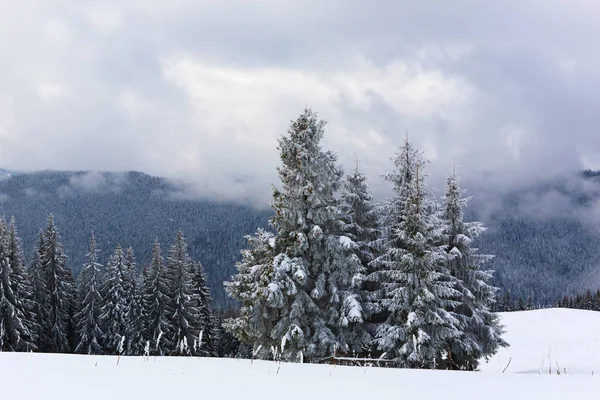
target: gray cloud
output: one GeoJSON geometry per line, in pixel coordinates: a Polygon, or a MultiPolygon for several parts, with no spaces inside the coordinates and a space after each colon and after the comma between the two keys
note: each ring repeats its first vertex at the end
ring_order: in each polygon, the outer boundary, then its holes
{"type": "MultiPolygon", "coordinates": [[[[511,185],[582,167],[599,168],[600,143],[597,139],[600,75],[598,55],[592,39],[600,34],[597,22],[600,6],[582,0],[566,3],[538,1],[478,2],[463,0],[435,8],[417,2],[377,1],[236,1],[220,2],[123,0],[117,1],[30,0],[10,3],[0,16],[0,35],[9,39],[0,42],[0,167],[12,169],[138,170],[196,183],[190,195],[268,202],[278,160],[276,139],[307,103],[329,121],[324,145],[337,152],[341,163],[350,168],[356,152],[379,197],[387,195],[387,184],[377,177],[391,167],[389,162],[407,127],[411,137],[432,159],[430,171],[436,185],[441,184],[455,157],[467,184],[511,185]]],[[[81,184],[96,185],[93,177],[81,184]]]]}

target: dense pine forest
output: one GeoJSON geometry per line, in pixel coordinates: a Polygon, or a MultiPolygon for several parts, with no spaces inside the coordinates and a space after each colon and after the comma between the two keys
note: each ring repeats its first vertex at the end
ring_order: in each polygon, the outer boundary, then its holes
{"type": "Polygon", "coordinates": [[[117,245],[106,266],[98,262],[98,249],[93,233],[89,241],[89,250],[77,280],[67,265],[63,245],[51,214],[45,229],[40,231],[38,242],[31,262],[26,265],[15,221],[0,220],[0,351],[36,351],[54,353],[148,355],[182,355],[217,356],[217,325],[211,309],[211,298],[202,264],[194,261],[189,256],[183,232],[177,232],[173,244],[164,258],[159,242],[154,242],[151,263],[139,269],[132,249],[117,245]]]}

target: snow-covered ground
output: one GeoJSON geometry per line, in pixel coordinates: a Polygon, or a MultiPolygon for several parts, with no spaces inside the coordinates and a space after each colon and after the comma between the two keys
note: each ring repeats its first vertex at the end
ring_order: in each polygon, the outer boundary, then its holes
{"type": "Polygon", "coordinates": [[[116,357],[29,354],[0,353],[0,399],[84,399],[88,400],[129,399],[201,399],[205,398],[240,399],[365,399],[380,398],[512,400],[521,399],[597,399],[600,385],[600,349],[596,338],[600,331],[600,313],[572,310],[545,310],[504,314],[503,318],[511,348],[502,351],[488,363],[482,365],[482,372],[429,371],[313,365],[283,364],[242,360],[184,358],[160,358],[122,357],[118,366],[116,357]],[[548,352],[553,366],[552,375],[548,375],[548,352]],[[561,366],[562,375],[556,375],[556,362],[561,366]],[[512,356],[511,362],[504,375],[502,371],[512,356]]]}

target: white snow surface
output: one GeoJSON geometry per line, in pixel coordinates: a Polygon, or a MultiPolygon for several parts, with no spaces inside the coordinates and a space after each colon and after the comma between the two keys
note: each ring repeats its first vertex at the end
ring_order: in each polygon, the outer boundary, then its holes
{"type": "Polygon", "coordinates": [[[118,399],[162,399],[200,398],[249,399],[357,399],[388,398],[505,400],[510,399],[597,399],[600,382],[600,350],[597,337],[600,330],[600,313],[565,309],[550,309],[535,311],[508,313],[502,315],[511,347],[503,350],[478,372],[432,371],[322,365],[282,364],[260,361],[200,358],[152,357],[121,357],[117,366],[117,357],[40,354],[0,353],[0,399],[78,399],[95,400],[118,399]],[[556,360],[568,373],[548,375],[548,349],[550,349],[553,367],[556,360]],[[545,367],[539,375],[542,357],[546,357],[545,367]],[[502,371],[511,356],[512,360],[504,375],[502,371]]]}
{"type": "Polygon", "coordinates": [[[504,339],[509,343],[511,347],[501,349],[489,362],[482,361],[479,369],[484,372],[501,372],[506,366],[509,360],[512,360],[505,373],[534,374],[548,374],[549,358],[552,366],[552,375],[556,374],[556,370],[560,366],[561,374],[574,375],[584,375],[591,376],[593,370],[595,376],[600,375],[600,312],[559,308],[541,310],[501,313],[502,323],[505,327],[504,339]]]}

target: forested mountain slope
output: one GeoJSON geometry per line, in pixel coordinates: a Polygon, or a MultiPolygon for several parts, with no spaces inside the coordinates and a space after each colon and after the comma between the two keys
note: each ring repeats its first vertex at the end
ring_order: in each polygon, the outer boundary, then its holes
{"type": "Polygon", "coordinates": [[[27,258],[31,257],[37,232],[45,226],[48,214],[53,212],[56,224],[63,239],[69,265],[77,274],[85,260],[90,234],[94,231],[100,251],[100,262],[105,264],[117,244],[133,247],[139,265],[144,265],[150,261],[152,247],[155,239],[159,240],[165,249],[169,248],[178,229],[182,229],[187,237],[190,255],[204,264],[215,303],[220,306],[226,301],[221,282],[229,278],[241,248],[245,243],[243,236],[266,224],[269,211],[257,211],[249,206],[188,198],[181,184],[135,172],[122,173],[48,172],[25,173],[14,173],[0,180],[0,215],[15,216],[27,258]]]}
{"type": "MultiPolygon", "coordinates": [[[[0,215],[16,217],[19,233],[23,237],[26,256],[30,257],[38,230],[44,227],[47,215],[52,212],[63,239],[70,266],[77,273],[83,263],[92,229],[97,237],[101,262],[105,263],[117,244],[133,247],[140,265],[149,262],[155,237],[166,247],[170,245],[177,230],[182,229],[187,237],[191,255],[202,261],[205,267],[217,306],[228,304],[221,283],[232,275],[241,248],[245,246],[244,235],[253,233],[257,227],[266,227],[271,209],[258,210],[250,206],[200,199],[189,196],[186,185],[140,173],[51,172],[19,173],[0,170],[0,215]]],[[[600,174],[589,172],[563,177],[517,188],[494,191],[485,186],[463,185],[474,198],[469,207],[468,218],[482,220],[489,229],[477,242],[483,252],[497,255],[488,265],[496,271],[496,285],[511,292],[512,297],[533,296],[537,303],[546,304],[556,301],[562,295],[600,287],[600,229],[600,174]]]]}

